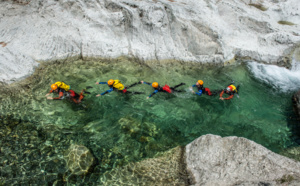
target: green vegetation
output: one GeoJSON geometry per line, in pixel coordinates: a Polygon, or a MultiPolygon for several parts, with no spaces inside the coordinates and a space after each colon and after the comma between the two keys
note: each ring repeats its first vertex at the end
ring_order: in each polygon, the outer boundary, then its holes
{"type": "Polygon", "coordinates": [[[254,7],[262,11],[267,11],[265,10],[269,9],[260,4],[249,4],[249,5],[254,7]]]}
{"type": "Polygon", "coordinates": [[[284,175],[283,177],[277,180],[276,181],[276,182],[281,184],[285,183],[289,183],[295,179],[292,175],[284,175]]]}
{"type": "Polygon", "coordinates": [[[289,26],[296,25],[294,23],[287,21],[278,21],[279,24],[286,25],[291,25],[289,26]]]}

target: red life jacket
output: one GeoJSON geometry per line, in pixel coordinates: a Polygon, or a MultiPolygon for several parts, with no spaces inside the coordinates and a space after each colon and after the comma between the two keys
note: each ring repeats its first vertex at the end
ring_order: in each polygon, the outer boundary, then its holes
{"type": "Polygon", "coordinates": [[[205,93],[206,91],[208,95],[211,96],[212,94],[209,88],[205,88],[205,93]]]}
{"type": "Polygon", "coordinates": [[[67,91],[69,92],[71,97],[75,97],[76,95],[76,93],[72,90],[67,91]]]}
{"type": "Polygon", "coordinates": [[[165,85],[162,89],[167,92],[170,93],[172,93],[172,91],[168,85],[165,85]]]}

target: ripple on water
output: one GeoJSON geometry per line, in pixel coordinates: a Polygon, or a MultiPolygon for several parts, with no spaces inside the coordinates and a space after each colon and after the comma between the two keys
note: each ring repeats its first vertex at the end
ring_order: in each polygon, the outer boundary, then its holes
{"type": "MultiPolygon", "coordinates": [[[[15,120],[21,119],[34,124],[34,129],[22,125],[11,130],[17,132],[33,130],[38,134],[35,140],[21,142],[24,146],[20,146],[19,151],[24,149],[26,144],[31,144],[36,152],[44,144],[47,148],[50,157],[49,162],[45,156],[40,157],[46,166],[44,175],[54,175],[55,179],[49,179],[49,183],[64,181],[72,183],[89,182],[99,182],[105,180],[109,183],[109,179],[117,179],[111,171],[117,171],[117,168],[139,161],[180,145],[184,145],[205,134],[214,134],[224,136],[241,136],[252,140],[276,152],[287,147],[296,145],[295,140],[300,138],[293,133],[290,126],[294,124],[291,99],[292,91],[281,91],[268,80],[263,79],[269,71],[268,67],[258,65],[253,67],[243,64],[225,67],[208,67],[195,64],[182,64],[175,62],[157,66],[147,65],[125,58],[120,58],[116,60],[78,61],[71,63],[55,63],[51,65],[43,65],[38,68],[34,75],[16,85],[12,85],[8,90],[1,90],[1,101],[0,112],[4,115],[12,115],[15,120]],[[141,80],[149,82],[156,81],[163,85],[168,83],[171,87],[184,81],[186,85],[179,88],[188,92],[172,95],[160,93],[149,99],[145,99],[153,90],[149,85],[138,85],[130,90],[144,92],[144,95],[124,95],[113,92],[100,98],[94,96],[108,89],[107,85],[95,85],[96,81],[106,81],[112,78],[121,80],[126,86],[141,80]],[[72,175],[61,161],[62,153],[72,144],[84,145],[90,149],[97,161],[92,174],[87,174],[83,179],[72,175]],[[83,104],[76,105],[66,100],[47,100],[44,96],[49,90],[51,83],[61,80],[71,85],[72,89],[79,93],[85,86],[92,86],[91,93],[85,97],[83,104]],[[234,79],[236,85],[240,85],[240,97],[227,101],[220,101],[217,96],[197,96],[190,93],[188,88],[201,78],[207,87],[213,90],[221,90],[234,79]],[[55,161],[60,165],[56,170],[49,165],[55,161]],[[51,148],[45,143],[39,143],[44,140],[53,142],[51,148]],[[261,69],[263,75],[257,75],[254,69],[261,69]],[[98,175],[109,172],[102,177],[98,175]],[[110,178],[105,176],[109,174],[113,176],[110,178]]],[[[29,166],[21,168],[17,166],[13,169],[21,169],[27,172],[38,170],[29,166]]],[[[33,183],[41,183],[38,178],[32,178],[33,183]]],[[[23,179],[22,173],[17,173],[17,178],[23,179]]],[[[287,72],[276,69],[279,74],[287,72]]],[[[9,130],[6,128],[1,128],[1,132],[9,130]]],[[[11,178],[6,183],[14,183],[11,178]]],[[[39,173],[36,177],[43,177],[39,173]]],[[[128,174],[123,172],[119,174],[128,174]]]]}

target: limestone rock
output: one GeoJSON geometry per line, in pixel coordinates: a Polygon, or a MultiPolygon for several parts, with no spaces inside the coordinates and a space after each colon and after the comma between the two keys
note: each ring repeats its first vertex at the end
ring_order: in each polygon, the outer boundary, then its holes
{"type": "Polygon", "coordinates": [[[163,0],[145,0],[141,1],[131,0],[84,1],[80,0],[69,1],[65,0],[32,1],[19,0],[17,1],[0,1],[0,42],[5,43],[5,47],[0,47],[0,81],[8,83],[32,73],[34,67],[38,65],[38,61],[43,61],[63,59],[128,56],[133,56],[145,60],[156,60],[175,59],[183,61],[194,61],[204,63],[221,63],[237,58],[248,58],[269,63],[286,63],[284,58],[300,40],[299,33],[300,17],[299,10],[300,0],[259,0],[232,0],[224,1],[208,0],[204,1],[192,0],[167,1],[163,0]],[[279,24],[280,21],[287,21],[293,23],[292,25],[279,24]],[[267,7],[262,9],[256,7],[267,7]]]}
{"type": "Polygon", "coordinates": [[[88,148],[82,145],[76,145],[72,144],[68,150],[64,157],[66,161],[68,167],[71,172],[76,175],[85,175],[93,164],[94,162],[94,156],[93,156],[88,148]]]}
{"type": "Polygon", "coordinates": [[[277,154],[252,141],[239,137],[223,137],[212,135],[205,135],[195,140],[186,146],[186,156],[187,170],[191,173],[194,178],[194,185],[257,185],[262,184],[281,185],[287,182],[292,185],[296,185],[300,183],[300,162],[293,160],[277,154]]]}

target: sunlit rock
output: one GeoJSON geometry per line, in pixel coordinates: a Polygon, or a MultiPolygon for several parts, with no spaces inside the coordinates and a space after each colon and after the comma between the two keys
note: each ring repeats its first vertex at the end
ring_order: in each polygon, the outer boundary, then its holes
{"type": "Polygon", "coordinates": [[[65,159],[68,167],[71,172],[76,175],[83,175],[87,174],[94,162],[94,156],[93,156],[88,148],[82,145],[76,145],[72,144],[65,155],[65,159]]]}
{"type": "Polygon", "coordinates": [[[32,1],[0,1],[0,41],[4,47],[0,47],[0,81],[11,82],[32,73],[34,68],[38,65],[37,61],[43,61],[60,59],[89,58],[104,57],[133,56],[145,60],[156,60],[175,59],[183,61],[194,61],[204,63],[221,64],[225,62],[231,63],[237,58],[252,59],[269,63],[285,64],[289,62],[285,57],[300,40],[299,33],[300,17],[298,0],[281,1],[263,0],[259,1],[241,0],[218,1],[212,0],[203,1],[193,0],[184,0],[172,1],[158,0],[154,1],[150,0],[140,1],[131,0],[83,1],[58,1],[54,0],[44,1],[40,0],[32,1]]]}
{"type": "Polygon", "coordinates": [[[279,185],[288,181],[296,185],[295,183],[300,183],[300,162],[296,161],[274,153],[262,146],[244,138],[236,137],[223,137],[212,135],[204,135],[194,141],[186,146],[186,157],[187,169],[193,176],[195,185],[233,185],[237,184],[246,185],[257,184],[261,183],[275,185],[279,185]]]}

